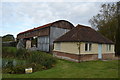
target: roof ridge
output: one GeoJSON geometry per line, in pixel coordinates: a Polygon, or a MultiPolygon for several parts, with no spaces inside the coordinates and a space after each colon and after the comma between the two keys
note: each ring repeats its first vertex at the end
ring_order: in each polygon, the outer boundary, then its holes
{"type": "Polygon", "coordinates": [[[77,27],[78,28],[82,28],[82,27],[86,28],[90,28],[92,27],[81,25],[82,24],[77,24],[76,28],[77,27]]]}

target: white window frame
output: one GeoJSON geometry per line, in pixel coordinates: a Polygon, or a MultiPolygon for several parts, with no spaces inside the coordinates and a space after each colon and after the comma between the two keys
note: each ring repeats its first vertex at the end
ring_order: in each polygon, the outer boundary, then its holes
{"type": "Polygon", "coordinates": [[[85,51],[92,51],[92,43],[87,43],[85,43],[84,49],[85,51]],[[86,44],[87,44],[87,50],[86,49],[86,44]],[[90,48],[90,46],[91,46],[91,47],[90,48]]]}
{"type": "Polygon", "coordinates": [[[111,51],[111,44],[107,44],[106,47],[106,51],[111,51]]]}

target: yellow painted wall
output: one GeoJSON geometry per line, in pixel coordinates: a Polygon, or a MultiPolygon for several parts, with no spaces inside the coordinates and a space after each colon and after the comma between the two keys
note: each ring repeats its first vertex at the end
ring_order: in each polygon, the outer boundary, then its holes
{"type": "Polygon", "coordinates": [[[111,45],[111,51],[107,51],[107,47],[106,44],[103,44],[102,47],[102,53],[115,53],[114,50],[114,45],[111,45]]]}
{"type": "Polygon", "coordinates": [[[80,48],[81,54],[97,54],[98,52],[98,44],[94,43],[92,43],[92,47],[91,51],[85,51],[85,43],[83,43],[85,42],[81,43],[81,47],[80,48]]]}
{"type": "MultiPolygon", "coordinates": [[[[92,47],[91,51],[85,51],[85,43],[81,43],[81,54],[98,54],[98,44],[96,43],[92,43],[92,47]]],[[[114,45],[112,43],[111,47],[111,51],[107,51],[107,44],[102,44],[102,51],[103,55],[105,53],[115,53],[114,50],[114,45]]]]}
{"type": "MultiPolygon", "coordinates": [[[[75,54],[79,54],[78,44],[77,46],[78,42],[61,42],[60,45],[61,49],[60,47],[60,50],[56,50],[57,44],[58,43],[54,43],[54,51],[58,51],[63,52],[75,54]]],[[[86,43],[82,42],[79,44],[81,45],[80,48],[80,54],[98,54],[98,44],[96,43],[92,43],[92,47],[91,51],[85,51],[85,44],[86,43]]],[[[102,44],[102,53],[114,53],[114,45],[111,45],[111,51],[107,51],[107,49],[106,44],[102,44]]]]}
{"type": "Polygon", "coordinates": [[[57,43],[54,43],[54,51],[57,51],[69,53],[79,54],[78,45],[77,47],[77,42],[62,42],[61,44],[60,42],[61,48],[60,50],[56,50],[57,46],[57,43]]]}

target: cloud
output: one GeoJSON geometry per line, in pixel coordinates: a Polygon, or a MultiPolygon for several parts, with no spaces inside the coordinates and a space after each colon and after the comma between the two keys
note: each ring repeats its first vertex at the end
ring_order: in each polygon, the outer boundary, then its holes
{"type": "Polygon", "coordinates": [[[1,2],[118,2],[120,0],[1,0],[1,2]]]}
{"type": "Polygon", "coordinates": [[[7,34],[5,33],[10,33],[15,35],[15,36],[20,32],[25,31],[25,30],[40,26],[58,20],[62,19],[67,20],[71,22],[75,25],[80,24],[91,25],[88,22],[88,21],[90,18],[98,13],[100,9],[100,4],[102,3],[93,3],[75,2],[3,2],[2,5],[2,26],[3,30],[2,35],[7,34]]]}

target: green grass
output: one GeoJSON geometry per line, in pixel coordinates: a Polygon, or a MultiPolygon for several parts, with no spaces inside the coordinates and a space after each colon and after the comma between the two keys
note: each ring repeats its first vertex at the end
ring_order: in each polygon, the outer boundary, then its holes
{"type": "Polygon", "coordinates": [[[54,67],[50,69],[41,71],[35,72],[31,74],[3,74],[3,78],[118,78],[118,62],[117,60],[105,61],[92,61],[77,63],[64,60],[58,60],[58,62],[55,67],[54,67]]]}

